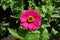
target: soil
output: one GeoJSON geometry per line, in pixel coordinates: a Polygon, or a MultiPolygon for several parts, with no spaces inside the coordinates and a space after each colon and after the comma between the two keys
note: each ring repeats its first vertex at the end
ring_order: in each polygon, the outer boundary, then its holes
{"type": "Polygon", "coordinates": [[[9,35],[8,36],[3,38],[2,40],[15,40],[13,36],[9,35]]]}

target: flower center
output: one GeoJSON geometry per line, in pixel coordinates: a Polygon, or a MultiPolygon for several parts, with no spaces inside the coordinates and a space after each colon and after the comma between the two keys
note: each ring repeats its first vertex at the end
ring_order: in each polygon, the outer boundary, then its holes
{"type": "Polygon", "coordinates": [[[34,17],[32,16],[28,16],[28,22],[33,22],[34,21],[34,17]]]}

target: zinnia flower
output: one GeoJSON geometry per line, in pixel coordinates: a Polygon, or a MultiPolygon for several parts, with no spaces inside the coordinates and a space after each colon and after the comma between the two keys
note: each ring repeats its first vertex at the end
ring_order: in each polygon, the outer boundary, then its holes
{"type": "Polygon", "coordinates": [[[21,14],[20,19],[21,20],[20,24],[23,28],[27,30],[32,30],[30,31],[34,30],[37,30],[38,28],[41,24],[41,15],[37,12],[34,10],[26,10],[21,14]]]}

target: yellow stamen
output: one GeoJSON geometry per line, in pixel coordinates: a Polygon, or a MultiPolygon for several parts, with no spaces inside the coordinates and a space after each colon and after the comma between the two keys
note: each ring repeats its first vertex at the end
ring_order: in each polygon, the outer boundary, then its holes
{"type": "Polygon", "coordinates": [[[28,22],[33,22],[34,21],[34,17],[32,16],[28,16],[28,22]]]}

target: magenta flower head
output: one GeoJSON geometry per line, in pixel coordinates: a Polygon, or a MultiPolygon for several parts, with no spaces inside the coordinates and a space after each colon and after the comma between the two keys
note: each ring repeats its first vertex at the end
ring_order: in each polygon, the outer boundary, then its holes
{"type": "Polygon", "coordinates": [[[24,29],[32,31],[33,30],[37,30],[38,28],[41,24],[41,20],[42,18],[40,14],[34,10],[26,10],[21,14],[20,19],[21,20],[20,24],[24,29]]]}

